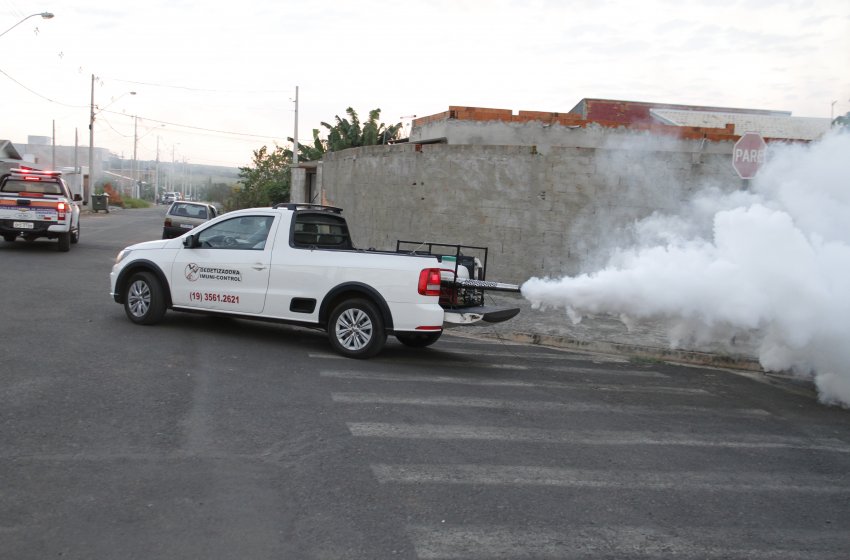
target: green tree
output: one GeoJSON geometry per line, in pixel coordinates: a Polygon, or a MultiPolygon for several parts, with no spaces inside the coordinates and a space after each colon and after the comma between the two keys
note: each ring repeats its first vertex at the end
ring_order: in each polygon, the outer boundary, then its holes
{"type": "MultiPolygon", "coordinates": [[[[277,146],[271,151],[266,145],[254,151],[252,165],[248,167],[241,167],[239,171],[241,185],[225,203],[225,208],[232,209],[273,205],[277,203],[289,201],[291,188],[291,166],[293,159],[292,150],[277,146]]],[[[313,129],[313,142],[310,146],[299,143],[299,161],[319,161],[326,153],[348,148],[387,143],[398,138],[402,128],[402,124],[387,125],[380,122],[380,109],[375,109],[369,112],[369,119],[362,125],[355,110],[350,107],[346,111],[348,118],[335,117],[335,124],[320,123],[327,131],[327,139],[320,138],[320,129],[313,129]]]]}
{"type": "Polygon", "coordinates": [[[247,167],[240,167],[239,175],[242,186],[235,194],[235,200],[233,206],[240,208],[259,206],[269,206],[277,203],[289,201],[291,182],[290,166],[292,162],[292,152],[277,145],[271,152],[266,145],[253,152],[253,166],[247,167]]]}
{"type": "Polygon", "coordinates": [[[226,183],[213,183],[205,187],[204,199],[213,202],[218,202],[224,205],[233,194],[234,190],[232,186],[226,183]]]}
{"type": "Polygon", "coordinates": [[[398,138],[402,128],[402,124],[398,123],[391,125],[379,122],[381,109],[374,109],[369,112],[369,118],[367,122],[361,125],[358,113],[352,107],[346,108],[347,119],[336,115],[334,126],[326,122],[320,123],[327,131],[327,140],[322,140],[319,135],[321,130],[313,129],[313,145],[306,145],[299,143],[299,160],[314,161],[321,159],[325,153],[342,150],[349,148],[387,143],[398,138]]]}

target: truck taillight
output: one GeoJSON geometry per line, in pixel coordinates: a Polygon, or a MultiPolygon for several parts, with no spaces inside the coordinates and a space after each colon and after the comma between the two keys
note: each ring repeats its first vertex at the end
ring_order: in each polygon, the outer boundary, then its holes
{"type": "Polygon", "coordinates": [[[57,205],[58,216],[57,220],[61,221],[65,220],[66,214],[66,204],[63,202],[59,202],[57,205]]]}
{"type": "Polygon", "coordinates": [[[441,284],[441,280],[440,269],[436,268],[430,268],[421,270],[418,285],[418,294],[426,296],[440,296],[441,284]]]}

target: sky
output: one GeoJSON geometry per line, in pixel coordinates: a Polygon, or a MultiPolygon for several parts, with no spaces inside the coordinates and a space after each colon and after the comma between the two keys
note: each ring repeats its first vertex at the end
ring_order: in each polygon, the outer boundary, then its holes
{"type": "Polygon", "coordinates": [[[253,151],[263,146],[286,145],[295,128],[295,92],[298,87],[298,140],[310,143],[313,130],[353,107],[364,120],[372,109],[381,108],[381,121],[391,124],[446,111],[452,105],[567,113],[584,97],[791,111],[794,116],[825,117],[850,112],[850,3],[845,0],[583,0],[422,0],[415,2],[369,0],[261,1],[117,0],[0,0],[0,138],[23,144],[29,135],[52,136],[55,127],[57,144],[88,146],[89,112],[94,74],[95,142],[126,158],[155,159],[203,164],[234,166],[251,165],[253,151]],[[51,20],[33,17],[5,32],[27,16],[46,11],[56,14],[51,20]]]}

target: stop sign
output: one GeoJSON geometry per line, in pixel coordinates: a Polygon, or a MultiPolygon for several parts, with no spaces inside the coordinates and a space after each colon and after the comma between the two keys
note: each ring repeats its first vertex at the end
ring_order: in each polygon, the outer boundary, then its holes
{"type": "Polygon", "coordinates": [[[762,138],[758,133],[750,132],[746,132],[735,144],[733,150],[733,159],[732,163],[735,170],[742,179],[750,179],[754,177],[759,169],[765,161],[766,148],[766,144],[762,138]]]}

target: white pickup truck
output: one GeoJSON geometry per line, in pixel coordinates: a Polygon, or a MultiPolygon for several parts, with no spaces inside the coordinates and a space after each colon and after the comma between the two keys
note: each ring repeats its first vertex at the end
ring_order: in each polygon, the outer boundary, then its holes
{"type": "Polygon", "coordinates": [[[58,240],[58,251],[69,252],[71,244],[78,242],[80,237],[80,209],[77,203],[82,200],[80,195],[72,196],[68,187],[61,177],[61,172],[16,168],[0,177],[0,233],[6,242],[14,242],[19,236],[30,242],[41,237],[58,240]]]}
{"type": "Polygon", "coordinates": [[[252,208],[224,214],[175,239],[150,241],[127,247],[119,253],[110,276],[111,294],[117,303],[123,304],[128,318],[136,324],[155,324],[163,318],[167,309],[234,316],[240,318],[284,322],[326,330],[333,349],[348,357],[367,358],[379,353],[390,333],[407,346],[422,347],[435,343],[446,326],[505,321],[518,314],[518,308],[497,308],[484,306],[483,290],[518,291],[518,286],[486,281],[486,248],[399,241],[395,252],[355,249],[340,208],[299,204],[280,204],[272,208],[252,208]]]}

